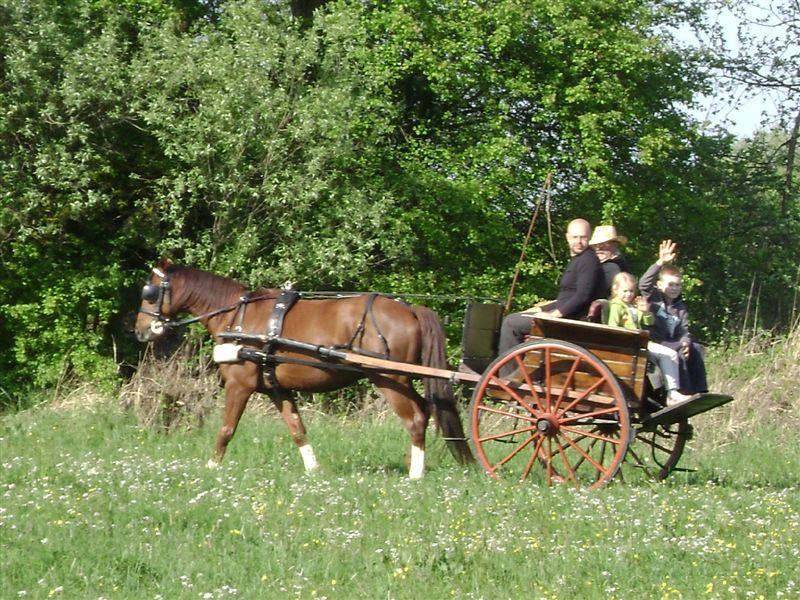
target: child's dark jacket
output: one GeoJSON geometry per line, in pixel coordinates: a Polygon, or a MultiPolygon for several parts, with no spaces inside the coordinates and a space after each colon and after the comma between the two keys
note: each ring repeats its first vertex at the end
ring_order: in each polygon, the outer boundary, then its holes
{"type": "Polygon", "coordinates": [[[689,331],[688,308],[680,296],[672,303],[668,304],[662,292],[655,286],[662,266],[654,262],[640,278],[639,287],[641,292],[651,304],[651,311],[655,316],[655,323],[649,327],[652,340],[656,342],[679,342],[683,343],[692,341],[691,335],[689,331]]]}

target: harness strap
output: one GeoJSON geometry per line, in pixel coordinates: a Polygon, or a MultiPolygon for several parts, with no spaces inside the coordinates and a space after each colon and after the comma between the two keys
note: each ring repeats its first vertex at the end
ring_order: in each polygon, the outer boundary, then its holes
{"type": "Polygon", "coordinates": [[[379,358],[390,358],[390,351],[388,342],[379,327],[372,308],[375,300],[380,294],[373,292],[368,295],[364,310],[359,324],[350,339],[346,344],[340,344],[332,346],[335,348],[340,348],[354,351],[359,353],[373,356],[379,358]],[[371,317],[373,325],[377,334],[383,345],[385,352],[382,354],[366,350],[358,346],[354,346],[356,339],[363,341],[363,336],[365,332],[365,326],[368,314],[371,317]]]}
{"type": "MultiPolygon", "coordinates": [[[[300,297],[299,293],[295,290],[291,289],[282,289],[276,300],[267,323],[267,329],[266,333],[268,340],[262,350],[269,356],[274,355],[275,349],[275,339],[281,336],[285,317],[288,312],[294,305],[300,297]]],[[[264,363],[263,370],[264,375],[270,388],[276,390],[282,389],[276,377],[276,361],[269,361],[264,363]]]]}
{"type": "Polygon", "coordinates": [[[237,311],[233,316],[227,329],[237,332],[241,332],[245,315],[247,304],[249,303],[252,292],[250,290],[246,290],[240,297],[237,311]],[[235,321],[236,325],[232,325],[235,321]]]}

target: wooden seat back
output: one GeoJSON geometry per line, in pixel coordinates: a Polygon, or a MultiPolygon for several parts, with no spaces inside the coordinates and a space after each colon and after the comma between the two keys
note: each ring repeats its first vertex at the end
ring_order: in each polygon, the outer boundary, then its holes
{"type": "Polygon", "coordinates": [[[503,305],[495,303],[470,302],[466,307],[461,347],[461,363],[476,372],[483,372],[497,356],[499,336],[503,314],[503,305]]]}
{"type": "MultiPolygon", "coordinates": [[[[648,332],[643,330],[632,330],[581,321],[537,316],[533,319],[530,340],[545,339],[561,340],[575,344],[589,351],[604,363],[618,380],[626,395],[630,407],[639,410],[644,399],[646,375],[648,332]]],[[[589,374],[573,377],[573,384],[575,391],[581,391],[596,381],[596,377],[589,374]]]]}

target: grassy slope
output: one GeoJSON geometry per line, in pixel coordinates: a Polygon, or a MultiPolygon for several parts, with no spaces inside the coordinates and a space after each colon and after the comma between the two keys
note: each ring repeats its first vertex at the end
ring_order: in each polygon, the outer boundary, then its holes
{"type": "Polygon", "coordinates": [[[142,428],[108,401],[83,410],[38,409],[4,417],[0,429],[0,553],[0,597],[204,598],[237,597],[341,598],[618,597],[773,597],[800,594],[800,461],[797,428],[780,426],[796,420],[797,398],[777,399],[793,409],[763,408],[764,379],[775,387],[774,363],[797,351],[796,336],[768,349],[757,366],[746,353],[730,354],[717,364],[747,377],[736,382],[716,376],[715,388],[730,384],[739,397],[733,405],[696,420],[698,435],[684,454],[683,464],[698,471],[673,475],[665,484],[614,485],[593,493],[494,482],[478,472],[458,469],[436,439],[424,482],[405,480],[406,437],[396,419],[346,419],[310,413],[310,430],[325,471],[312,479],[302,475],[301,462],[283,427],[271,415],[256,411],[246,415],[221,470],[204,469],[213,441],[214,427],[163,434],[142,428]],[[749,367],[737,367],[733,358],[750,361],[749,367]]]}

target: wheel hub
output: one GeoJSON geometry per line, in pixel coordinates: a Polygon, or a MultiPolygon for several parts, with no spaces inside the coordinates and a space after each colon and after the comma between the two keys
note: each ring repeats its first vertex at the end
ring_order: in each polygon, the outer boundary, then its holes
{"type": "Polygon", "coordinates": [[[544,415],[539,418],[536,423],[537,430],[541,433],[545,435],[551,436],[557,433],[559,426],[557,418],[553,415],[547,414],[549,415],[544,415]]]}

